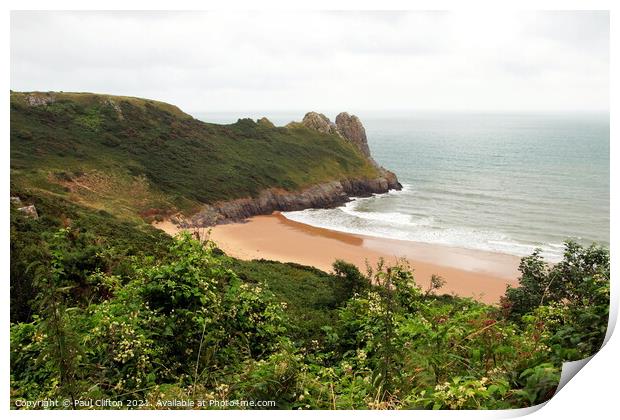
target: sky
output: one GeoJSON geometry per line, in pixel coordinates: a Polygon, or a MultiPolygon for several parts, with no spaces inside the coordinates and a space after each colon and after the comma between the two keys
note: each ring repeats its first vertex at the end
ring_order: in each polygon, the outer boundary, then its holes
{"type": "Polygon", "coordinates": [[[398,110],[461,111],[609,111],[609,12],[483,12],[479,11],[437,12],[273,12],[216,11],[212,12],[11,12],[11,89],[18,91],[82,91],[144,97],[173,103],[188,112],[218,112],[260,110],[282,111],[305,110],[393,111],[398,110]]]}

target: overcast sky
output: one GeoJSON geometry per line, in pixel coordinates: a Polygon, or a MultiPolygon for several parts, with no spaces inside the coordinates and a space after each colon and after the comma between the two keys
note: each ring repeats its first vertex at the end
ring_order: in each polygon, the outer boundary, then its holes
{"type": "Polygon", "coordinates": [[[250,110],[350,110],[501,110],[607,110],[609,105],[609,17],[607,12],[508,12],[504,14],[475,12],[246,12],[13,12],[11,18],[11,89],[21,91],[39,90],[87,91],[144,97],[171,102],[190,112],[250,110]]]}

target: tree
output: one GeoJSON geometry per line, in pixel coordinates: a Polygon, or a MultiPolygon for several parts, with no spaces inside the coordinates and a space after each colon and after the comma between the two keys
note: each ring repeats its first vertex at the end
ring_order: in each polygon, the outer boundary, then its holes
{"type": "Polygon", "coordinates": [[[593,298],[597,288],[592,289],[592,279],[595,277],[609,280],[609,250],[594,244],[586,248],[572,241],[566,241],[563,260],[554,266],[545,262],[539,248],[530,256],[522,258],[519,269],[522,275],[519,280],[520,286],[515,288],[508,286],[504,300],[504,304],[510,308],[510,318],[518,320],[523,315],[540,306],[555,302],[563,302],[575,304],[585,298],[593,298]]]}

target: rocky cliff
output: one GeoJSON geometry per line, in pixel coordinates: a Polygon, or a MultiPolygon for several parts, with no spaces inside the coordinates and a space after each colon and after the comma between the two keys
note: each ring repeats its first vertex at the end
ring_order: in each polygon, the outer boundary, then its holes
{"type": "Polygon", "coordinates": [[[256,197],[251,197],[218,202],[205,205],[199,211],[188,219],[177,218],[172,221],[184,227],[201,227],[242,220],[255,215],[270,214],[275,211],[295,211],[310,208],[329,208],[338,206],[350,201],[352,197],[361,197],[388,192],[390,190],[400,190],[402,187],[395,174],[378,165],[371,156],[364,127],[357,116],[342,112],[336,118],[336,123],[331,122],[325,115],[315,112],[308,112],[302,120],[301,124],[307,128],[326,134],[337,135],[353,144],[369,162],[373,164],[379,171],[380,177],[372,179],[344,179],[320,184],[298,191],[289,191],[273,188],[264,190],[256,197]]]}
{"type": "Polygon", "coordinates": [[[369,158],[371,157],[366,134],[365,129],[357,116],[342,112],[336,116],[335,124],[339,133],[353,144],[361,151],[363,155],[369,158]]]}
{"type": "Polygon", "coordinates": [[[398,190],[402,188],[393,173],[389,172],[386,176],[370,180],[358,179],[348,179],[320,184],[299,191],[293,192],[280,189],[271,189],[263,190],[256,198],[245,198],[219,202],[203,206],[201,210],[186,220],[173,217],[172,221],[184,227],[201,227],[242,220],[255,215],[270,214],[274,211],[295,211],[310,208],[330,208],[338,206],[350,201],[350,197],[361,197],[379,193],[384,193],[392,189],[398,190]]]}
{"type": "Polygon", "coordinates": [[[303,118],[301,124],[307,128],[327,134],[335,134],[345,139],[355,146],[365,157],[372,160],[367,140],[365,129],[363,125],[357,116],[348,114],[347,112],[343,112],[337,115],[335,122],[332,122],[323,114],[315,112],[308,112],[303,118]]]}
{"type": "Polygon", "coordinates": [[[328,119],[325,115],[315,112],[309,112],[302,118],[302,125],[308,128],[327,134],[340,134],[335,124],[328,119]]]}

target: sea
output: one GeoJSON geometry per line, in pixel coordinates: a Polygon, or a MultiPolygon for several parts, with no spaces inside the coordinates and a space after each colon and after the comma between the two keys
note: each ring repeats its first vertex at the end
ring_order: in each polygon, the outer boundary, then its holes
{"type": "MultiPolygon", "coordinates": [[[[538,248],[545,259],[554,263],[562,258],[565,240],[572,239],[586,246],[595,243],[609,247],[610,227],[610,144],[609,115],[593,113],[470,113],[408,112],[384,114],[357,113],[365,127],[372,155],[379,164],[396,173],[404,189],[365,198],[356,198],[340,207],[332,209],[313,209],[282,213],[289,219],[318,227],[358,234],[525,256],[538,248]]],[[[300,121],[304,113],[253,112],[246,115],[252,118],[266,116],[278,126],[294,120],[300,121]]],[[[231,123],[244,114],[218,113],[203,113],[195,116],[208,122],[231,123]]],[[[336,114],[325,113],[333,121],[336,114]]]]}

